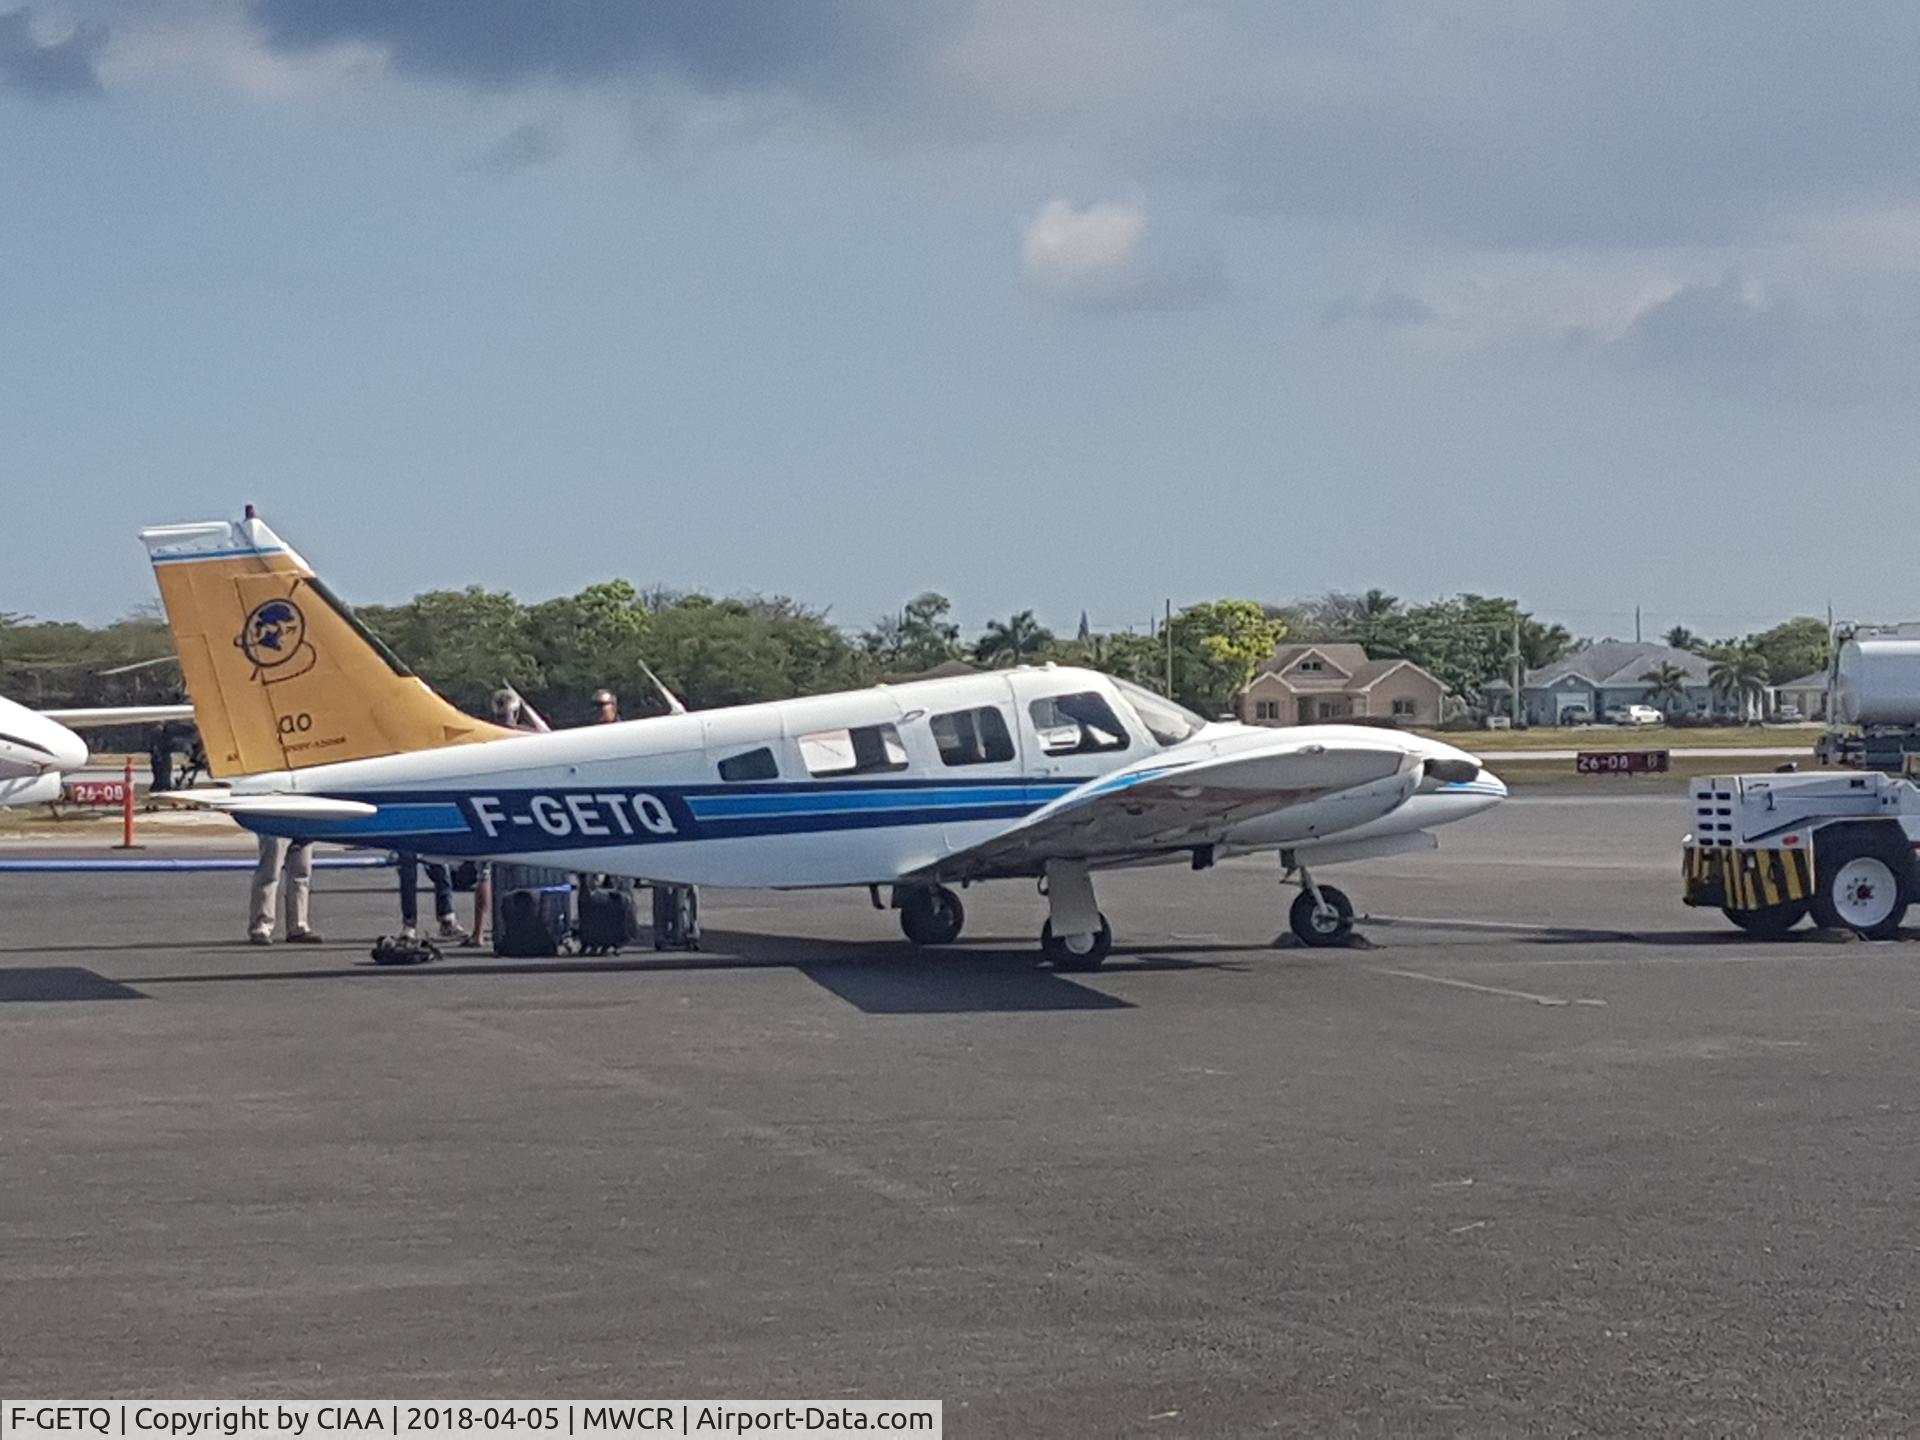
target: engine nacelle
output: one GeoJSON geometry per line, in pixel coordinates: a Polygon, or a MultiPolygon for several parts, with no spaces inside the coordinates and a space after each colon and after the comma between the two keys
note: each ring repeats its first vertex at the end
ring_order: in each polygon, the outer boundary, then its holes
{"type": "Polygon", "coordinates": [[[0,808],[49,802],[59,799],[62,793],[63,777],[57,772],[48,772],[39,776],[6,778],[0,778],[0,808]]]}

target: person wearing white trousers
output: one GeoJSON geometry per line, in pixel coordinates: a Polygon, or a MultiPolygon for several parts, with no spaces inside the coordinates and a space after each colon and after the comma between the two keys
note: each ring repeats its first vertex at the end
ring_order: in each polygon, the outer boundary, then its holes
{"type": "Polygon", "coordinates": [[[259,858],[252,878],[249,940],[256,945],[272,944],[276,905],[284,874],[286,939],[292,943],[319,943],[322,937],[310,927],[309,907],[312,867],[312,842],[265,835],[258,836],[259,858]]]}

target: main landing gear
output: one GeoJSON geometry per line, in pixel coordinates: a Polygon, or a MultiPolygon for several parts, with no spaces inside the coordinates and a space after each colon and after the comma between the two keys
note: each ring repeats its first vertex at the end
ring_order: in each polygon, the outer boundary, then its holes
{"type": "Polygon", "coordinates": [[[1289,913],[1290,927],[1303,944],[1314,947],[1346,946],[1353,934],[1354,910],[1351,902],[1344,892],[1332,886],[1317,884],[1305,866],[1288,866],[1289,871],[1297,870],[1301,891],[1292,904],[1289,913]]]}
{"type": "Polygon", "coordinates": [[[1043,957],[1058,971],[1084,972],[1099,969],[1111,951],[1111,926],[1098,909],[1088,864],[1075,861],[1048,861],[1043,874],[1043,891],[1049,903],[1049,917],[1040,935],[1043,957]]]}
{"type": "Polygon", "coordinates": [[[899,911],[901,927],[907,939],[917,947],[947,945],[957,940],[964,926],[965,910],[958,894],[946,887],[934,885],[918,885],[896,892],[895,904],[899,911]]]}

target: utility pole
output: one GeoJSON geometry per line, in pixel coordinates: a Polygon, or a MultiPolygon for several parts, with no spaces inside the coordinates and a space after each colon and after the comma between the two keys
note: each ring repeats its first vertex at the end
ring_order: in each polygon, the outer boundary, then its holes
{"type": "Polygon", "coordinates": [[[1166,669],[1165,680],[1167,697],[1172,700],[1174,693],[1174,661],[1173,638],[1171,630],[1171,600],[1169,596],[1165,605],[1165,619],[1163,627],[1166,644],[1166,655],[1165,659],[1166,669]]]}
{"type": "Polygon", "coordinates": [[[1635,611],[1635,640],[1637,644],[1642,642],[1642,626],[1641,607],[1636,604],[1635,611]]]}
{"type": "Polygon", "coordinates": [[[1520,621],[1516,615],[1513,628],[1511,663],[1511,685],[1512,713],[1511,717],[1514,728],[1519,728],[1521,721],[1522,658],[1520,644],[1520,621]]]}

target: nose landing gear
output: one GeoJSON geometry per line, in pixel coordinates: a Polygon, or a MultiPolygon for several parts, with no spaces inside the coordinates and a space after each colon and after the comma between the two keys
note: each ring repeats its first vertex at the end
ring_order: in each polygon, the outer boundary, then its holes
{"type": "Polygon", "coordinates": [[[1317,884],[1306,867],[1300,865],[1297,869],[1301,891],[1290,907],[1289,922],[1294,935],[1304,944],[1315,948],[1341,946],[1349,943],[1353,934],[1354,908],[1347,895],[1336,887],[1317,884]]]}

